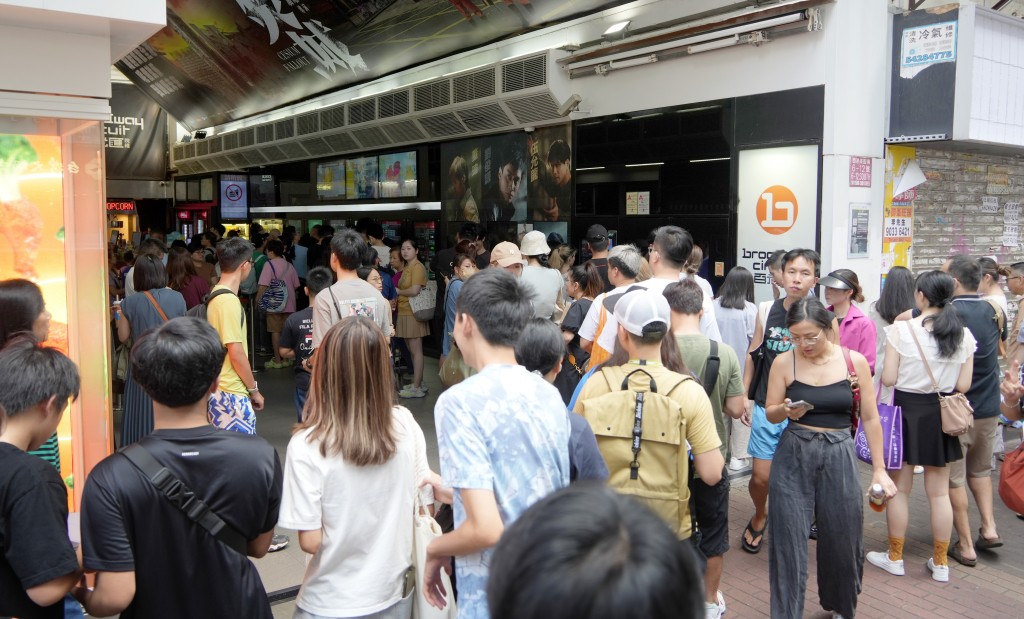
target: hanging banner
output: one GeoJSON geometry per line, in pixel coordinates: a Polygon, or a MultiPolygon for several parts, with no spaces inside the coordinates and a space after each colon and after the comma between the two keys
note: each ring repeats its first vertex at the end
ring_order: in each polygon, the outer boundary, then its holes
{"type": "Polygon", "coordinates": [[[817,250],[819,149],[817,145],[741,150],[739,158],[737,265],[747,268],[754,276],[756,301],[761,302],[772,298],[771,279],[766,263],[774,251],[781,249],[810,248],[817,250]]]}
{"type": "Polygon", "coordinates": [[[165,180],[168,171],[167,152],[167,129],[166,114],[157,103],[145,95],[136,86],[129,84],[112,84],[111,117],[104,125],[104,137],[106,161],[106,175],[107,179],[130,180],[165,180]]]}
{"type": "Polygon", "coordinates": [[[882,259],[881,271],[883,286],[885,276],[894,265],[910,268],[910,258],[909,254],[912,237],[913,211],[913,202],[916,197],[916,187],[924,181],[923,173],[919,178],[920,169],[916,161],[916,151],[915,147],[895,146],[886,146],[886,167],[883,218],[882,259]],[[901,192],[894,195],[895,190],[901,192]]]}

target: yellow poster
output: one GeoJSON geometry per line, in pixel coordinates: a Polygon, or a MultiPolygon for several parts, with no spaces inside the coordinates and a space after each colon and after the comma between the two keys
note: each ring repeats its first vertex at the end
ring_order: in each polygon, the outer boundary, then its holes
{"type": "Polygon", "coordinates": [[[910,267],[910,249],[912,237],[913,215],[913,203],[916,197],[916,189],[912,188],[894,196],[894,191],[916,158],[916,148],[904,146],[886,146],[886,167],[883,221],[882,258],[882,272],[883,284],[885,275],[894,266],[910,267]]]}

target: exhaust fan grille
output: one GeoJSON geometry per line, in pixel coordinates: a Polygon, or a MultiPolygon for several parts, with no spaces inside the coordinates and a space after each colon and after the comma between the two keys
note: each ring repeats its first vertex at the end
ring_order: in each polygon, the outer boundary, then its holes
{"type": "Polygon", "coordinates": [[[332,108],[320,111],[320,118],[321,130],[327,130],[345,127],[345,113],[343,104],[332,108]]]}
{"type": "Polygon", "coordinates": [[[315,112],[299,116],[296,120],[298,136],[320,132],[320,112],[315,112]]]}
{"type": "Polygon", "coordinates": [[[502,65],[502,92],[506,93],[547,85],[547,69],[546,56],[541,55],[502,65]]]}
{"type": "Polygon", "coordinates": [[[302,147],[311,155],[316,156],[321,156],[330,154],[331,150],[330,146],[320,138],[312,138],[301,142],[302,147]]]}
{"type": "Polygon", "coordinates": [[[482,131],[502,128],[512,125],[511,121],[498,104],[491,104],[458,111],[457,113],[465,125],[472,131],[482,131]]]}
{"type": "Polygon", "coordinates": [[[208,139],[211,154],[219,153],[223,150],[222,140],[223,139],[219,136],[208,139]]]}
{"type": "Polygon", "coordinates": [[[206,140],[202,140],[196,143],[196,156],[204,156],[209,154],[209,145],[206,140]]]}
{"type": "Polygon", "coordinates": [[[274,126],[271,124],[256,126],[256,140],[260,145],[275,141],[274,130],[274,126]]]}
{"type": "Polygon", "coordinates": [[[238,143],[240,148],[248,147],[254,145],[255,141],[254,129],[250,128],[237,131],[238,137],[238,143]]]}
{"type": "Polygon", "coordinates": [[[386,125],[381,128],[391,137],[392,142],[398,143],[419,141],[426,137],[413,120],[407,120],[386,125]]]}
{"type": "Polygon", "coordinates": [[[293,142],[291,143],[285,143],[280,145],[280,149],[288,159],[297,159],[306,157],[308,155],[298,143],[293,142]]]}
{"type": "Polygon", "coordinates": [[[295,134],[294,129],[294,123],[292,118],[274,123],[275,135],[277,140],[292,138],[295,134]]]}
{"type": "Polygon", "coordinates": [[[417,86],[414,90],[414,108],[416,112],[420,112],[446,106],[451,103],[451,85],[448,79],[417,86]]]}
{"type": "Polygon", "coordinates": [[[173,152],[173,157],[175,161],[177,161],[185,158],[184,155],[185,149],[183,144],[181,145],[175,145],[172,150],[173,152]]]}
{"type": "Polygon", "coordinates": [[[349,124],[357,124],[371,121],[376,119],[376,98],[371,98],[349,104],[348,108],[349,118],[349,124]]]}
{"type": "Polygon", "coordinates": [[[224,150],[233,150],[238,148],[239,141],[237,133],[230,133],[223,136],[224,150]]]}
{"type": "Polygon", "coordinates": [[[445,113],[427,117],[420,119],[420,123],[430,136],[435,137],[441,137],[459,135],[467,133],[466,129],[459,120],[453,113],[445,113]]]}
{"type": "Polygon", "coordinates": [[[364,147],[371,148],[379,147],[389,145],[391,141],[380,127],[366,127],[368,128],[358,129],[353,131],[354,136],[364,147]]]}
{"type": "Polygon", "coordinates": [[[504,103],[513,114],[519,123],[532,123],[559,117],[558,110],[558,105],[548,92],[536,95],[508,100],[504,103]]]}
{"type": "Polygon", "coordinates": [[[332,152],[347,152],[357,150],[359,146],[348,133],[337,133],[339,134],[329,135],[324,137],[324,140],[330,145],[332,152]]]}
{"type": "Polygon", "coordinates": [[[379,96],[379,119],[387,118],[404,115],[409,113],[409,99],[410,95],[407,89],[379,96]]]}
{"type": "Polygon", "coordinates": [[[189,143],[185,145],[184,152],[184,158],[195,158],[195,143],[189,143]]]}
{"type": "Polygon", "coordinates": [[[495,69],[491,67],[486,69],[467,74],[454,77],[453,81],[455,103],[460,103],[482,98],[490,97],[495,95],[495,69]]]}

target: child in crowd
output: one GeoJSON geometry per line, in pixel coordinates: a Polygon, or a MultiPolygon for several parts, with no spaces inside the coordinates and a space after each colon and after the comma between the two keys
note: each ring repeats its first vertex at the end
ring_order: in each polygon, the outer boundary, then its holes
{"type": "Polygon", "coordinates": [[[309,306],[290,315],[283,326],[279,343],[279,355],[285,359],[295,359],[295,387],[294,402],[296,407],[298,422],[302,423],[303,411],[310,382],[310,374],[312,370],[313,332],[313,309],[316,295],[333,284],[334,277],[330,270],[325,267],[316,267],[308,272],[304,289],[309,301],[309,306]]]}
{"type": "Polygon", "coordinates": [[[54,467],[42,459],[25,452],[36,449],[53,435],[70,401],[78,396],[80,384],[78,372],[73,363],[56,349],[36,346],[29,338],[15,338],[0,353],[0,464],[0,599],[0,616],[52,619],[65,617],[64,598],[80,578],[80,559],[68,538],[67,525],[67,490],[54,467]]]}

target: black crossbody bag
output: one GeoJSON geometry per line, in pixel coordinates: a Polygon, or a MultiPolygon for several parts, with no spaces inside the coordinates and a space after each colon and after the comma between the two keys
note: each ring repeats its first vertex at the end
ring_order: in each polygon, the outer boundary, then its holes
{"type": "Polygon", "coordinates": [[[247,556],[248,543],[244,535],[222,519],[199,497],[188,486],[154,458],[150,452],[137,442],[120,451],[132,464],[142,472],[153,486],[168,500],[191,520],[202,527],[212,536],[243,556],[247,556]]]}

